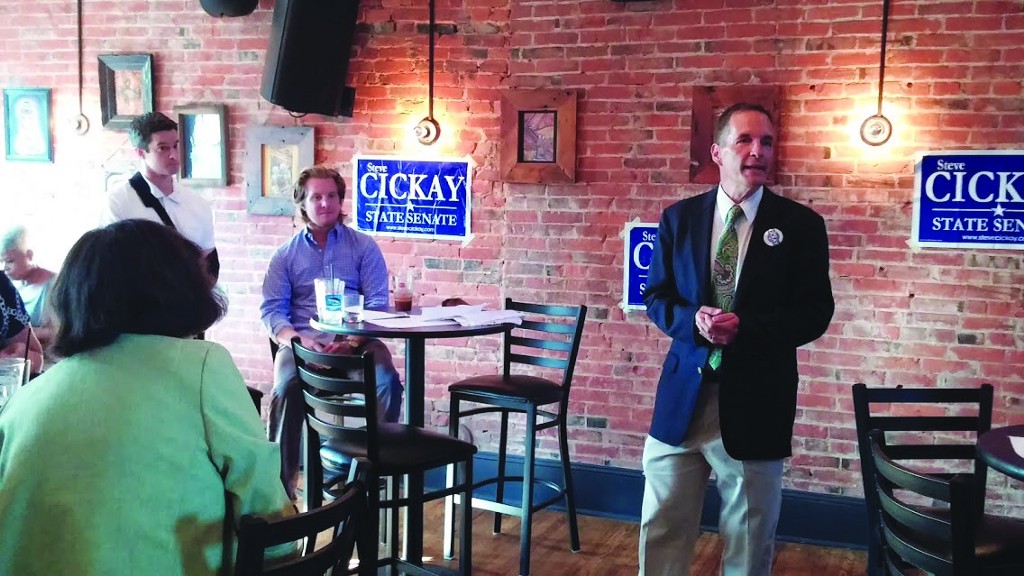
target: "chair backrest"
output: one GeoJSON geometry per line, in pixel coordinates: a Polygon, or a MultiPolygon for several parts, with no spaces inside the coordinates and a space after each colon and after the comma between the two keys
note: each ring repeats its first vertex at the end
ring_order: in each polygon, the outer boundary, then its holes
{"type": "Polygon", "coordinates": [[[973,476],[969,474],[956,474],[946,479],[913,470],[895,461],[890,454],[892,448],[885,444],[883,431],[875,430],[869,433],[871,459],[876,476],[876,494],[879,498],[881,523],[884,542],[884,561],[889,573],[902,575],[914,568],[939,576],[976,575],[974,532],[973,476]],[[936,501],[942,502],[943,506],[935,506],[936,501]]]}
{"type": "Polygon", "coordinates": [[[943,474],[946,479],[952,476],[954,461],[959,461],[961,468],[973,469],[974,482],[972,500],[974,514],[979,517],[983,513],[987,466],[975,457],[977,436],[991,428],[993,386],[984,384],[976,388],[889,388],[869,387],[859,383],[853,386],[854,407],[863,484],[869,527],[869,574],[877,574],[881,567],[881,544],[880,503],[875,486],[875,470],[871,456],[869,432],[876,429],[882,433],[888,456],[897,461],[913,460],[917,469],[943,474]]]}
{"type": "Polygon", "coordinates": [[[256,388],[250,386],[246,386],[246,387],[251,399],[253,402],[258,413],[262,414],[261,407],[262,409],[262,400],[264,393],[256,388]]]}
{"type": "MultiPolygon", "coordinates": [[[[339,576],[348,573],[348,566],[354,547],[358,543],[360,558],[373,557],[372,542],[365,537],[365,520],[367,512],[366,475],[369,463],[361,458],[350,470],[349,481],[336,499],[326,505],[301,514],[272,520],[260,515],[244,515],[240,521],[238,548],[234,576],[323,576],[327,574],[339,576]],[[302,541],[302,548],[295,554],[267,562],[265,556],[268,548],[302,541]],[[316,550],[318,534],[330,530],[329,542],[316,550]]],[[[367,563],[367,569],[359,574],[373,574],[371,563],[367,563]]]]}
{"type": "Polygon", "coordinates": [[[379,451],[376,440],[378,426],[376,384],[372,353],[353,355],[332,354],[314,351],[303,347],[297,336],[292,342],[298,376],[303,387],[309,447],[319,447],[322,441],[334,440],[343,443],[352,443],[366,446],[366,457],[372,462],[379,461],[379,451]]]}
{"type": "Polygon", "coordinates": [[[507,298],[504,308],[524,313],[524,321],[508,333],[504,340],[504,375],[511,376],[513,363],[561,370],[561,386],[567,390],[563,397],[563,404],[567,401],[582,335],[587,309],[586,305],[574,306],[546,305],[520,302],[507,298]],[[570,319],[567,321],[556,321],[561,319],[570,319]]]}

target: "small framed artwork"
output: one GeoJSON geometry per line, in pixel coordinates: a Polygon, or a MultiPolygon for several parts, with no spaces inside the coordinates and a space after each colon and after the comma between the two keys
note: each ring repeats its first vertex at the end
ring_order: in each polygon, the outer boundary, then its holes
{"type": "Polygon", "coordinates": [[[177,118],[179,134],[179,156],[180,160],[179,181],[201,186],[224,186],[228,183],[226,109],[223,104],[191,104],[173,108],[177,118]]]}
{"type": "Polygon", "coordinates": [[[53,155],[51,133],[51,115],[50,106],[51,90],[42,88],[9,88],[3,90],[5,129],[5,158],[9,161],[53,162],[53,155]]]}
{"type": "MultiPolygon", "coordinates": [[[[781,106],[781,88],[775,85],[742,85],[738,86],[702,86],[693,88],[690,152],[691,157],[689,174],[691,183],[716,184],[720,181],[719,166],[712,160],[711,147],[714,142],[714,133],[716,122],[722,111],[734,104],[741,102],[761,105],[770,113],[777,135],[779,130],[779,118],[781,106]]],[[[767,176],[768,183],[775,183],[778,158],[776,154],[767,176]]]]}
{"type": "Polygon", "coordinates": [[[152,68],[152,54],[128,54],[124,55],[99,55],[99,73],[101,108],[101,117],[104,128],[112,130],[127,130],[133,118],[154,110],[152,68]]]}
{"type": "Polygon", "coordinates": [[[527,90],[512,90],[502,95],[501,102],[501,177],[505,182],[526,183],[575,182],[576,142],[576,114],[577,96],[575,91],[533,89],[527,90]]]}
{"type": "Polygon", "coordinates": [[[294,216],[295,212],[292,196],[292,186],[300,171],[313,164],[314,146],[314,128],[307,127],[248,126],[246,137],[246,158],[244,167],[246,183],[247,209],[250,214],[294,216]]]}

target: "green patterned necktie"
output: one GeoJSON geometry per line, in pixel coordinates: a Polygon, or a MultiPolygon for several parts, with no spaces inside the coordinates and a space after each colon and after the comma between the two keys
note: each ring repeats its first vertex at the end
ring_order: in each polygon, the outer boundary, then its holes
{"type": "MultiPolygon", "coordinates": [[[[735,226],[736,221],[745,214],[739,205],[734,205],[727,214],[723,232],[718,242],[712,273],[716,306],[726,312],[732,311],[735,291],[739,248],[738,236],[735,226]]],[[[712,369],[717,370],[721,364],[722,356],[722,347],[715,347],[710,354],[708,362],[712,369]]]]}

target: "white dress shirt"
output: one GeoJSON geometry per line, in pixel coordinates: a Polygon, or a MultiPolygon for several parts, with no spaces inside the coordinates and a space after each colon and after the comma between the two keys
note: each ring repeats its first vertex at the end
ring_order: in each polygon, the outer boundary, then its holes
{"type": "MultiPolygon", "coordinates": [[[[737,220],[735,224],[738,242],[738,253],[735,279],[738,287],[738,281],[743,268],[743,264],[752,232],[752,224],[756,216],[763,193],[763,186],[739,204],[745,216],[737,220]]],[[[724,231],[726,217],[729,211],[735,203],[719,185],[716,200],[716,216],[713,220],[712,237],[714,241],[710,244],[712,266],[715,260],[719,240],[724,231]]]]}
{"type": "MultiPolygon", "coordinates": [[[[146,178],[153,195],[162,205],[179,233],[205,251],[212,250],[215,246],[212,208],[210,202],[194,191],[176,184],[174,192],[169,196],[146,178]]],[[[159,215],[155,210],[145,206],[129,182],[125,181],[113,187],[100,216],[100,226],[127,219],[140,218],[162,223],[159,215]]]]}

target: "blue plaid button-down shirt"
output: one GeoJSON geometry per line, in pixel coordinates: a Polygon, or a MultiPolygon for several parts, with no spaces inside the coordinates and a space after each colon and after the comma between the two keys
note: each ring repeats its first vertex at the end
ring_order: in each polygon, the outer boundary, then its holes
{"type": "Polygon", "coordinates": [[[371,237],[339,223],[328,235],[327,245],[321,249],[307,226],[274,252],[263,285],[262,321],[273,336],[290,326],[303,336],[325,343],[332,341],[334,336],[311,329],[309,322],[317,313],[313,279],[322,277],[325,265],[332,264],[334,277],[345,281],[345,293],[362,293],[365,299],[364,306],[368,309],[382,309],[388,307],[388,270],[380,248],[371,237]]]}

